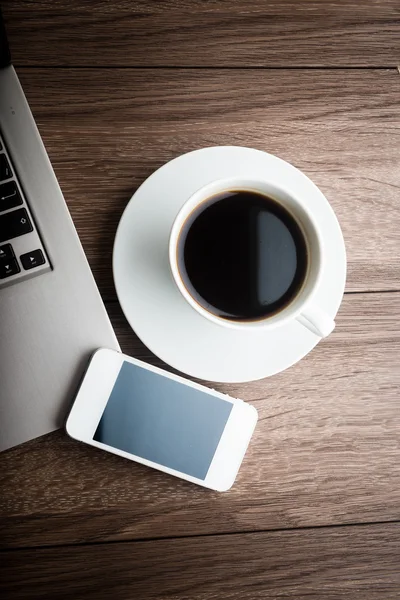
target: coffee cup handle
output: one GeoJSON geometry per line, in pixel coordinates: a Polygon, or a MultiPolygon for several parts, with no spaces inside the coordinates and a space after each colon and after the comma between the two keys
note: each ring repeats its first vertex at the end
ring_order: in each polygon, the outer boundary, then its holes
{"type": "Polygon", "coordinates": [[[315,305],[312,305],[304,311],[297,317],[297,321],[312,332],[322,338],[327,337],[333,330],[335,326],[334,320],[325,312],[315,305]]]}

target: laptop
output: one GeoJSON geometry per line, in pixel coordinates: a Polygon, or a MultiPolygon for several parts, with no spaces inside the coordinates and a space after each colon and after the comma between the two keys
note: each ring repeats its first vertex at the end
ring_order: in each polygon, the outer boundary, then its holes
{"type": "Polygon", "coordinates": [[[120,349],[42,141],[15,71],[12,65],[2,17],[0,12],[0,292],[0,451],[42,435],[63,426],[69,408],[90,356],[97,348],[104,347],[120,349]]]}

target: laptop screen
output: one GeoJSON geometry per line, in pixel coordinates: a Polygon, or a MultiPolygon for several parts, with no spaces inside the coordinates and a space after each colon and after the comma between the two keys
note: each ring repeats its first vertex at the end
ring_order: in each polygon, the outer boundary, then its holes
{"type": "Polygon", "coordinates": [[[11,57],[10,53],[6,34],[5,29],[2,13],[0,8],[0,67],[5,67],[11,63],[11,57]]]}

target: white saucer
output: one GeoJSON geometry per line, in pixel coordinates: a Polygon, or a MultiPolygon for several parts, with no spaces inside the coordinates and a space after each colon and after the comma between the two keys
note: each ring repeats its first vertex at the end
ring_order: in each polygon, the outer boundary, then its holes
{"type": "Polygon", "coordinates": [[[326,266],[320,286],[315,296],[315,302],[334,318],[342,300],[346,274],[346,256],[342,233],[334,212],[323,194],[303,173],[285,161],[261,151],[239,147],[212,147],[185,154],[164,165],[149,177],[135,193],[123,213],[116,235],[113,257],[113,268],[116,291],[127,320],[140,338],[154,354],[181,372],[210,381],[241,382],[260,379],[284,370],[305,356],[318,343],[319,338],[295,320],[270,331],[246,331],[224,328],[199,315],[182,297],[173,280],[168,261],[168,244],[170,231],[176,215],[184,203],[195,191],[214,180],[235,177],[251,179],[267,179],[278,185],[284,183],[286,189],[305,199],[320,229],[326,252],[326,266]]]}

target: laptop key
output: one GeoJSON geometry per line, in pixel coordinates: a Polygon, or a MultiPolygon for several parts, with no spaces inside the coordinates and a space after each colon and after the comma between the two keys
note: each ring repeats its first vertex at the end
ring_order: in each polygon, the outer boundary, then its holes
{"type": "Polygon", "coordinates": [[[4,260],[8,260],[12,258],[14,258],[14,253],[11,244],[6,244],[2,246],[0,246],[0,261],[4,260]]]}
{"type": "Polygon", "coordinates": [[[5,214],[0,216],[0,243],[7,240],[12,239],[33,231],[33,228],[26,209],[22,208],[5,214]]]}
{"type": "Polygon", "coordinates": [[[38,249],[31,252],[20,255],[20,259],[24,269],[27,270],[34,268],[40,265],[44,264],[45,261],[44,256],[41,250],[38,249]]]}
{"type": "Polygon", "coordinates": [[[1,154],[0,157],[0,181],[2,181],[8,179],[12,177],[12,172],[9,164],[5,154],[1,154]]]}
{"type": "Polygon", "coordinates": [[[0,261],[0,279],[4,279],[20,272],[20,269],[16,260],[14,259],[10,259],[12,260],[4,260],[0,261]]]}
{"type": "Polygon", "coordinates": [[[16,185],[14,181],[11,181],[0,185],[0,212],[13,208],[24,203],[20,195],[16,185]]]}

